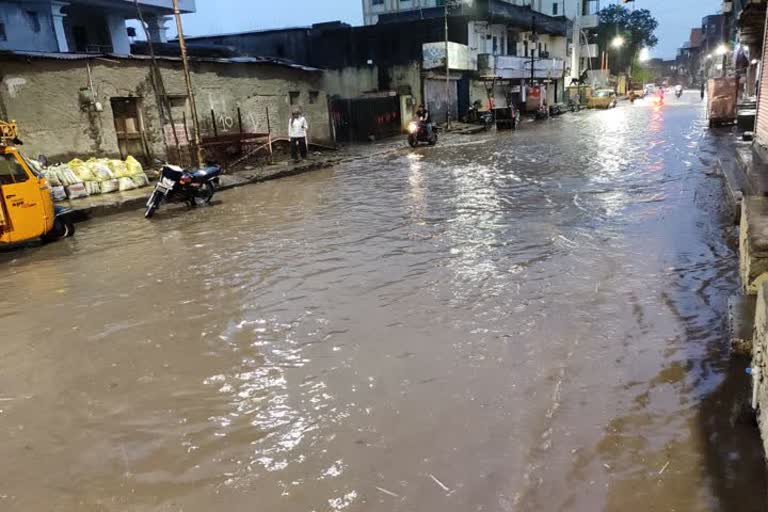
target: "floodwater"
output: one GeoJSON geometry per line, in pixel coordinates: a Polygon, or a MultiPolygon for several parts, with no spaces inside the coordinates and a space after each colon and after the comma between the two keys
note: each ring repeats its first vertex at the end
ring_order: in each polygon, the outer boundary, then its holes
{"type": "Polygon", "coordinates": [[[164,208],[151,223],[137,211],[82,224],[76,239],[0,254],[0,437],[0,511],[440,511],[765,511],[766,479],[758,433],[744,410],[748,393],[747,362],[730,358],[726,333],[726,298],[738,288],[732,228],[728,230],[719,178],[712,175],[718,142],[705,128],[704,110],[694,93],[659,109],[640,102],[608,111],[573,114],[488,138],[449,138],[435,148],[401,149],[386,157],[221,193],[215,206],[194,211],[164,208]]]}

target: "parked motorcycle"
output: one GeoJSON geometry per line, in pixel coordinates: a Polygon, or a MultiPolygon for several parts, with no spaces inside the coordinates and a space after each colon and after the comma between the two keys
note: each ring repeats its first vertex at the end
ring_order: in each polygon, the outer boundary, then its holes
{"type": "Polygon", "coordinates": [[[481,102],[477,101],[473,106],[469,108],[467,119],[468,122],[482,125],[486,131],[490,130],[493,126],[495,122],[493,111],[481,111],[480,109],[482,106],[481,102]]]}
{"type": "Polygon", "coordinates": [[[151,218],[164,200],[171,202],[186,203],[192,207],[209,203],[219,186],[222,171],[219,166],[214,165],[192,172],[173,165],[164,165],[161,172],[161,176],[155,188],[146,205],[145,218],[151,218]]]}
{"type": "Polygon", "coordinates": [[[565,106],[562,104],[555,104],[551,106],[550,107],[550,116],[552,117],[556,117],[562,115],[565,111],[565,106]]]}
{"type": "Polygon", "coordinates": [[[549,119],[550,115],[550,113],[549,109],[546,105],[542,105],[537,108],[537,109],[535,113],[535,117],[538,121],[539,120],[549,119]]]}
{"type": "Polygon", "coordinates": [[[409,133],[408,138],[408,144],[413,148],[417,147],[419,143],[426,143],[433,147],[438,142],[437,127],[433,126],[432,127],[430,136],[427,124],[422,121],[415,121],[410,122],[408,129],[409,133]]]}

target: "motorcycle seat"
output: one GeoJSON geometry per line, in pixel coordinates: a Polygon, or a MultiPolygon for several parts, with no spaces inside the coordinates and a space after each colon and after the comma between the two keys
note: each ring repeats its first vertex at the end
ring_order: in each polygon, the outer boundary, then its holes
{"type": "Polygon", "coordinates": [[[218,166],[209,166],[198,170],[192,173],[193,177],[197,179],[204,179],[216,176],[221,174],[221,168],[218,166]]]}

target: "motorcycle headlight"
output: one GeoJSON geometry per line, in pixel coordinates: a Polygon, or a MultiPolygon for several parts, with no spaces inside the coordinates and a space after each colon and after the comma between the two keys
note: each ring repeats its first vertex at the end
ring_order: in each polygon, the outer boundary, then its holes
{"type": "Polygon", "coordinates": [[[408,125],[408,129],[409,133],[413,134],[417,132],[418,130],[418,125],[416,122],[412,122],[408,125]]]}

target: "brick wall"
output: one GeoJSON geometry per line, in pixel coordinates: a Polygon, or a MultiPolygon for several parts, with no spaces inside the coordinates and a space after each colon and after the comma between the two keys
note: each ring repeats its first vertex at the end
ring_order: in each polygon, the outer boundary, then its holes
{"type": "MultiPolygon", "coordinates": [[[[151,84],[149,61],[133,59],[109,59],[67,60],[35,58],[27,60],[0,57],[0,114],[18,122],[25,145],[23,149],[29,155],[45,154],[54,160],[64,160],[71,157],[118,156],[119,152],[110,98],[138,97],[145,136],[152,156],[162,159],[166,157],[163,132],[154,91],[151,84]],[[80,101],[81,89],[89,89],[88,64],[98,100],[103,107],[102,113],[82,107],[80,101]]],[[[213,120],[210,111],[215,110],[219,134],[238,130],[237,109],[240,108],[244,130],[262,132],[267,131],[266,112],[268,107],[272,134],[285,137],[292,106],[290,92],[294,93],[294,105],[301,106],[310,123],[312,140],[326,142],[331,139],[326,95],[323,89],[323,73],[270,64],[198,62],[192,62],[192,77],[200,119],[204,131],[211,133],[213,120]]],[[[160,66],[168,95],[184,96],[186,90],[180,63],[176,61],[161,61],[160,66]]],[[[180,113],[186,110],[182,107],[174,108],[175,123],[181,123],[180,113]]]]}

